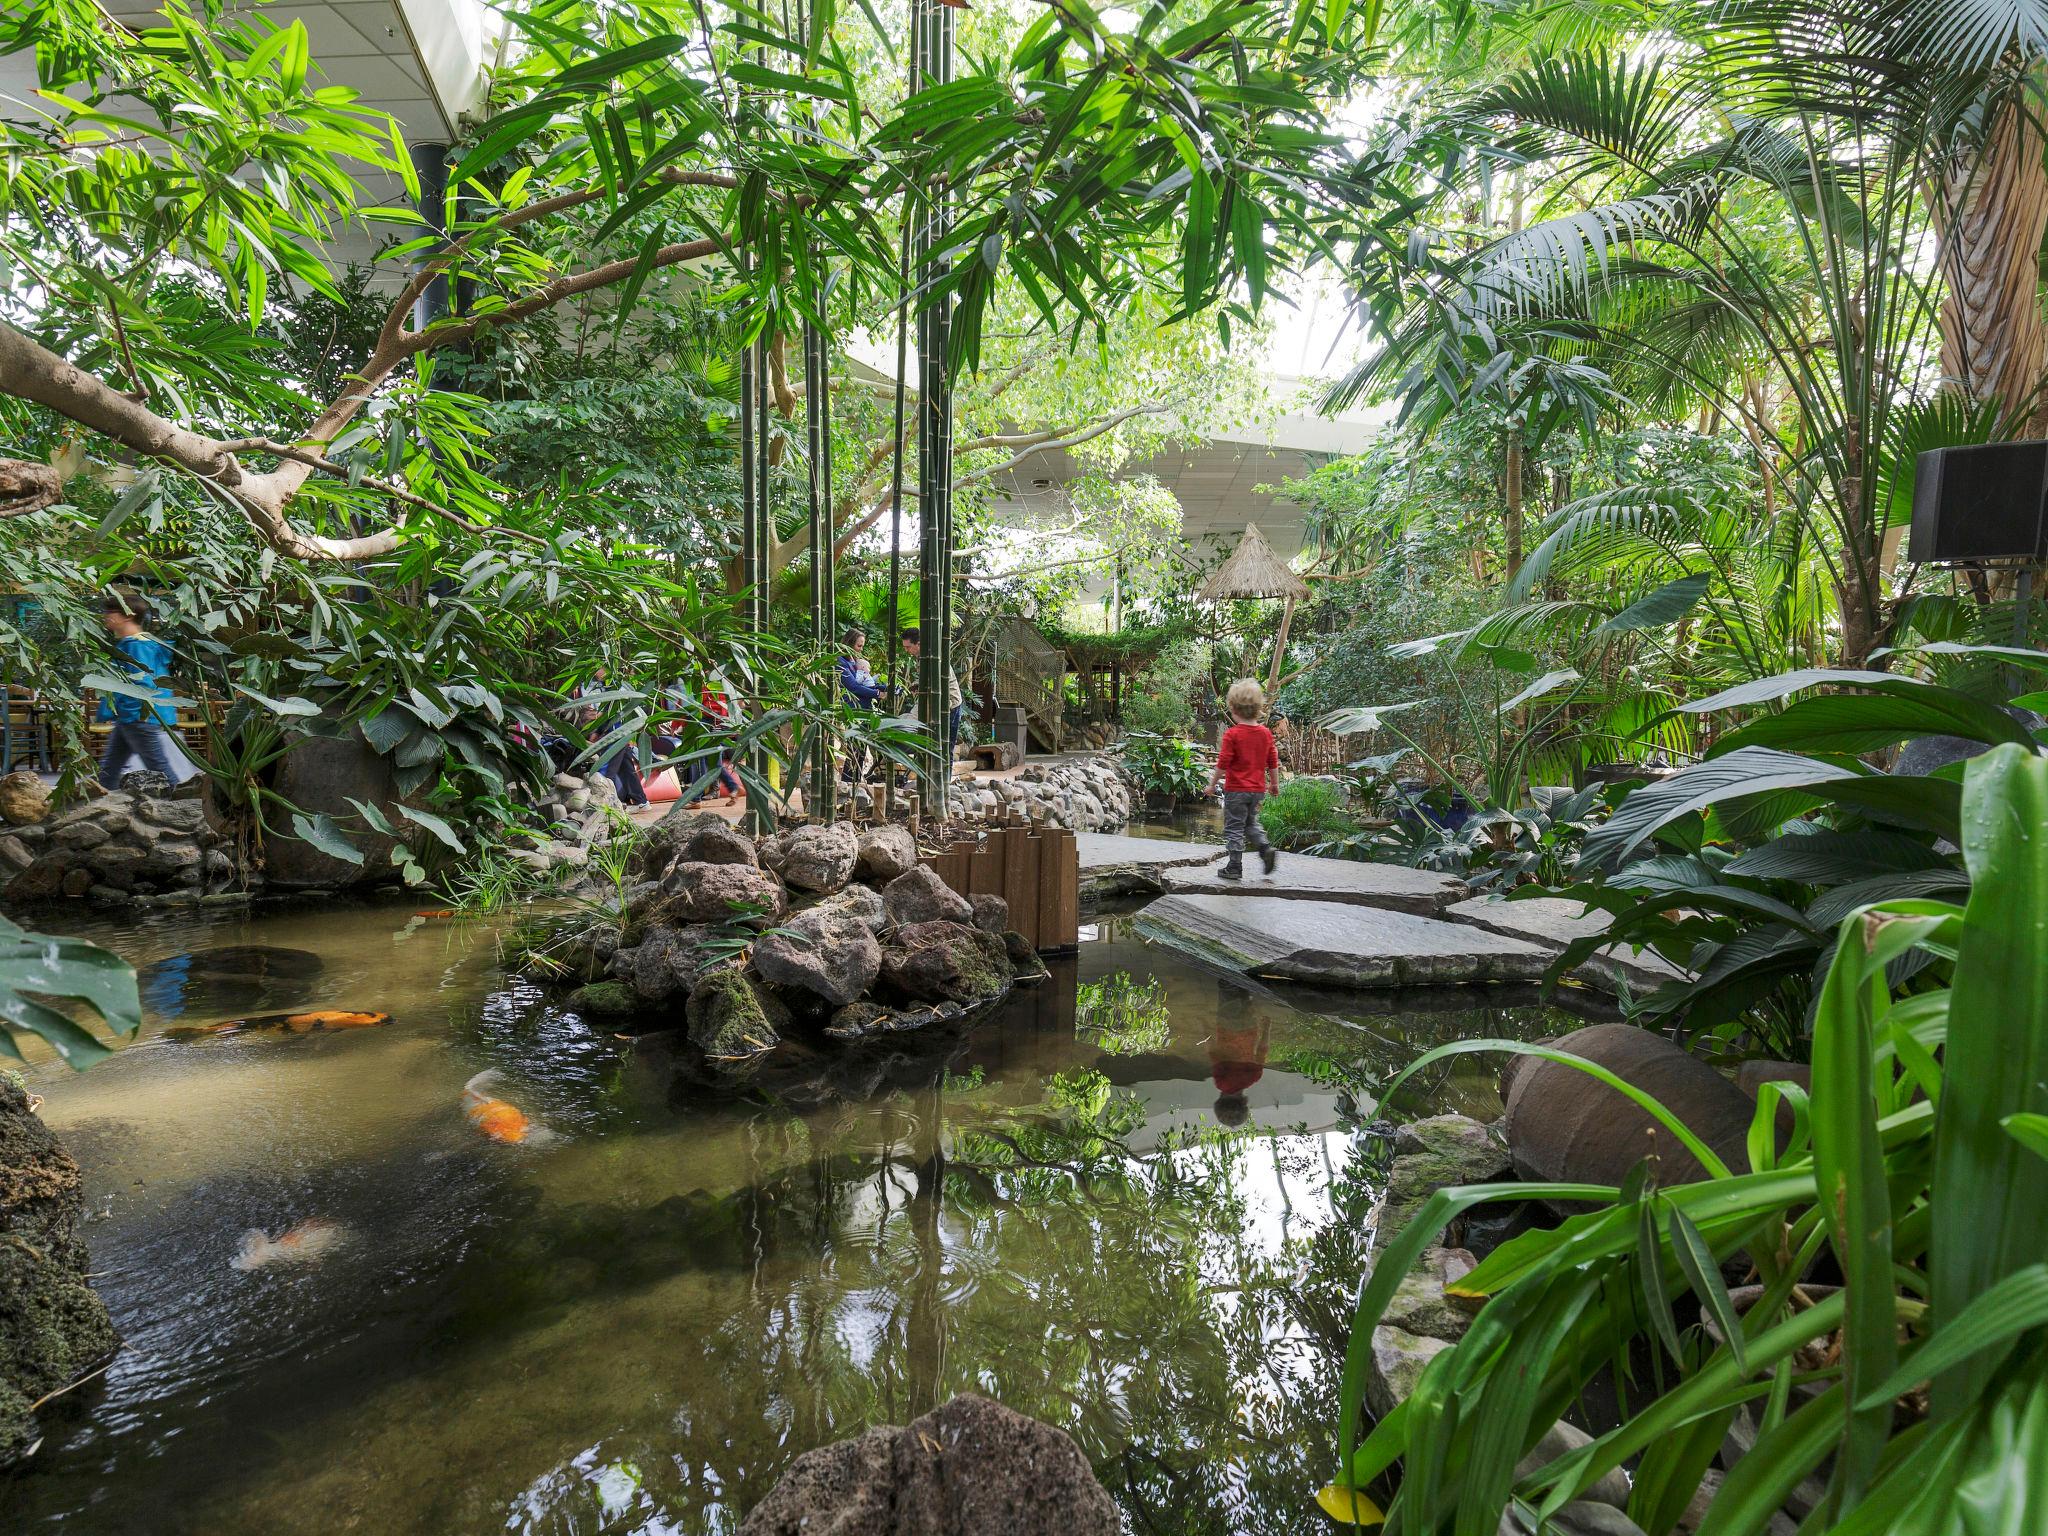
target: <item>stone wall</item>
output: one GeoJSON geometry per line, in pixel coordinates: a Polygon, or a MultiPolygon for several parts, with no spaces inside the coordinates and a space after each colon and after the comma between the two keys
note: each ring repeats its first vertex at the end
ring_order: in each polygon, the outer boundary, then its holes
{"type": "Polygon", "coordinates": [[[954,816],[976,817],[992,812],[1017,813],[1077,832],[1118,831],[1130,822],[1137,803],[1135,792],[1123,777],[1114,759],[1103,755],[1090,755],[1030,764],[1014,777],[953,782],[949,787],[949,809],[954,816]]]}
{"type": "Polygon", "coordinates": [[[24,904],[82,897],[102,906],[199,903],[227,891],[233,868],[219,833],[207,822],[204,804],[196,795],[159,796],[124,789],[93,799],[41,821],[0,829],[0,902],[24,904]]]}

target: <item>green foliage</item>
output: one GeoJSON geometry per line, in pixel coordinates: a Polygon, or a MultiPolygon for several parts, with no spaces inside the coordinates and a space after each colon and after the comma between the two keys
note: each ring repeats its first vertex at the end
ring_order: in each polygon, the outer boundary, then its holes
{"type": "Polygon", "coordinates": [[[1124,770],[1145,793],[1184,799],[1202,794],[1207,778],[1196,758],[1192,743],[1177,738],[1134,732],[1126,737],[1121,748],[1124,770]]]}
{"type": "Polygon", "coordinates": [[[1209,676],[1209,649],[1203,642],[1191,638],[1172,641],[1160,650],[1151,665],[1125,685],[1120,721],[1128,730],[1160,735],[1183,734],[1193,729],[1197,718],[1197,701],[1213,706],[1215,695],[1209,676]]]}
{"type": "Polygon", "coordinates": [[[1323,778],[1295,777],[1282,784],[1278,791],[1265,797],[1260,809],[1261,824],[1268,835],[1280,847],[1299,850],[1359,831],[1359,816],[1352,810],[1346,789],[1339,783],[1323,778]]]}
{"type": "Polygon", "coordinates": [[[107,1045],[68,1013],[51,1004],[67,1001],[85,1007],[114,1035],[133,1035],[141,1029],[141,1009],[133,967],[110,952],[83,940],[32,933],[0,917],[0,1051],[19,1060],[24,1057],[17,1037],[30,1034],[46,1042],[73,1070],[81,1070],[111,1054],[107,1045]]]}
{"type": "MultiPolygon", "coordinates": [[[[1738,1406],[1755,1416],[1757,1442],[1713,1493],[1704,1529],[1740,1536],[1763,1532],[1793,1486],[1812,1475],[1825,1482],[1821,1524],[1831,1531],[1960,1530],[1958,1508],[2018,1530],[2041,1519],[2041,1488],[2020,1445],[2048,1410],[2048,1209],[2039,1156],[2007,1127],[2048,1107],[2038,1063],[2048,1051],[2048,962],[2034,929],[2048,894],[2048,845],[2032,832],[2048,814],[2048,760],[2007,743],[1968,765],[1960,827],[1972,890],[1965,908],[1923,899],[1883,901],[1843,913],[1815,1013],[1813,1092],[1766,1086],[1749,1135],[1747,1171],[1701,1154],[1706,1181],[1660,1188],[1646,1164],[1620,1188],[1514,1184],[1439,1191],[1389,1247],[1360,1294],[1345,1371],[1342,1482],[1366,1490],[1399,1461],[1405,1469],[1387,1516],[1407,1532],[1491,1531],[1511,1500],[1537,1523],[1624,1462],[1634,1461],[1629,1517],[1653,1536],[1666,1536],[1698,1489],[1738,1406]],[[1456,1288],[1486,1302],[1464,1340],[1432,1359],[1414,1393],[1360,1442],[1355,1418],[1372,1331],[1402,1277],[1452,1216],[1480,1200],[1576,1199],[1591,1209],[1503,1244],[1456,1288]],[[1619,1422],[1584,1447],[1523,1476],[1514,1467],[1548,1426],[1630,1347],[1649,1353],[1658,1370],[1630,1394],[1619,1422]],[[1833,1295],[1800,1290],[1825,1249],[1842,1283],[1833,1295]],[[1902,992],[1896,970],[1908,958],[1925,962],[1923,984],[1902,992]],[[1758,1281],[1731,1295],[1720,1272],[1733,1263],[1758,1281]],[[1795,1131],[1781,1144],[1780,1107],[1791,1109],[1795,1131]]],[[[1615,1081],[1577,1057],[1503,1041],[1462,1041],[1425,1054],[1408,1072],[1474,1049],[1533,1051],[1615,1081]]],[[[1669,1126],[1670,1112],[1629,1090],[1669,1126]]]]}
{"type": "Polygon", "coordinates": [[[1075,1037],[1109,1054],[1123,1056],[1162,1052],[1171,1040],[1171,1023],[1165,984],[1155,976],[1141,980],[1126,972],[1115,972],[1096,981],[1081,984],[1076,991],[1075,1037]]]}

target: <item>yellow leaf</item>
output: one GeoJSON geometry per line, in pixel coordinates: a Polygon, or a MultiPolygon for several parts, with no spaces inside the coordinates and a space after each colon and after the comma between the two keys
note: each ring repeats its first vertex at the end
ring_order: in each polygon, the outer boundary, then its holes
{"type": "Polygon", "coordinates": [[[1379,1525],[1384,1523],[1384,1515],[1376,1505],[1361,1492],[1342,1485],[1333,1483],[1320,1490],[1316,1496],[1317,1503],[1325,1513],[1342,1524],[1357,1526],[1379,1525]]]}

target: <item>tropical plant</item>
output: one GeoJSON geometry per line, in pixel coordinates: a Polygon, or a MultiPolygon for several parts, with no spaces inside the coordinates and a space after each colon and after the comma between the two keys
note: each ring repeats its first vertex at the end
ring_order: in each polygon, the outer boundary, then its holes
{"type": "Polygon", "coordinates": [[[1191,743],[1180,738],[1133,731],[1127,735],[1120,748],[1125,772],[1146,794],[1185,800],[1204,793],[1206,778],[1191,743]]]}
{"type": "Polygon", "coordinates": [[[1711,1493],[1701,1532],[1760,1536],[1804,1479],[1823,1478],[1826,1492],[1807,1528],[1841,1532],[2025,1530],[2048,1518],[2034,1461],[2048,1410],[2048,1139],[2048,959],[2037,930],[2048,905],[2048,760],[2009,742],[1968,764],[1957,825],[1972,886],[1967,906],[1913,898],[1858,905],[1842,914],[1815,1016],[1812,1093],[1767,1084],[1747,1138],[1748,1169],[1727,1166],[1662,1104],[1601,1068],[1553,1048],[1500,1040],[1458,1042],[1427,1053],[1387,1088],[1445,1057],[1484,1049],[1536,1056],[1581,1069],[1645,1109],[1700,1161],[1706,1179],[1663,1187],[1647,1162],[1622,1185],[1508,1184],[1440,1190],[1388,1247],[1360,1295],[1343,1376],[1342,1474],[1330,1502],[1364,1501],[1398,1462],[1403,1473],[1385,1514],[1389,1531],[1492,1533],[1510,1506],[1532,1529],[1615,1467],[1633,1465],[1628,1516],[1651,1536],[1666,1536],[1696,1497],[1736,1415],[1749,1414],[1756,1441],[1711,1493]],[[1501,1199],[1581,1202],[1591,1209],[1505,1242],[1454,1288],[1480,1309],[1464,1339],[1430,1360],[1413,1392],[1359,1442],[1357,1414],[1374,1327],[1408,1269],[1458,1212],[1501,1199]],[[1600,1373],[1613,1369],[1623,1393],[1620,1420],[1579,1449],[1526,1473],[1516,1465],[1600,1373]],[[1928,984],[1902,991],[1892,972],[1907,957],[1925,958],[1928,984]],[[1732,1263],[1755,1275],[1754,1285],[1731,1294],[1721,1274],[1732,1263]],[[1623,1364],[1634,1349],[1656,1362],[1648,1384],[1623,1364]],[[1839,1291],[1805,1290],[1822,1265],[1840,1280],[1839,1291]]]}
{"type": "Polygon", "coordinates": [[[1141,979],[1120,970],[1095,981],[1080,984],[1076,991],[1075,1028],[1077,1038],[1111,1055],[1126,1056],[1164,1051],[1171,1038],[1171,1021],[1165,984],[1155,976],[1141,979]]]}
{"type": "Polygon", "coordinates": [[[108,1046],[75,1018],[51,1004],[67,1001],[88,1009],[113,1034],[133,1036],[141,1029],[141,1008],[134,969],[113,953],[81,939],[32,933],[0,917],[0,1026],[0,1051],[17,1059],[24,1059],[18,1036],[31,1035],[45,1041],[73,1070],[81,1070],[111,1054],[108,1046]]]}
{"type": "Polygon", "coordinates": [[[1276,792],[1265,797],[1260,807],[1261,824],[1268,836],[1280,847],[1299,850],[1359,830],[1359,816],[1351,809],[1344,785],[1326,778],[1295,777],[1282,784],[1276,792]]]}

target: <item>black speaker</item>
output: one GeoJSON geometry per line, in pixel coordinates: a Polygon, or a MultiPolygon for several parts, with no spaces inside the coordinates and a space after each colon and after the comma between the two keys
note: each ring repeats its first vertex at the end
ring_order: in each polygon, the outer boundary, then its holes
{"type": "Polygon", "coordinates": [[[2048,551],[2044,541],[2044,509],[2048,509],[2048,441],[2018,441],[1935,449],[1918,454],[1907,557],[1913,563],[1951,564],[2004,559],[2041,559],[2048,551]]]}

